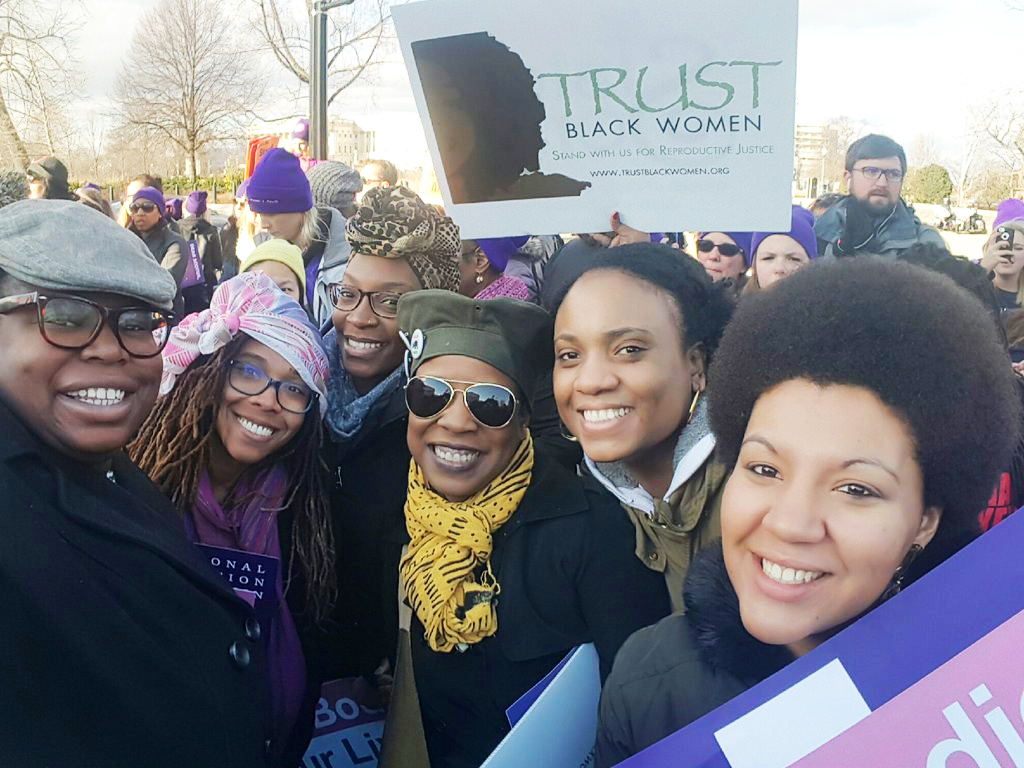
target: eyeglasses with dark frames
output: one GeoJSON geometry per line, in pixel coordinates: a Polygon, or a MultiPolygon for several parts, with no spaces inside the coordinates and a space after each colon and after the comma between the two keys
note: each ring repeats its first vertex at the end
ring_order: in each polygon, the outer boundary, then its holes
{"type": "Polygon", "coordinates": [[[368,297],[371,310],[381,318],[391,319],[397,317],[398,309],[398,302],[402,294],[390,291],[363,291],[342,283],[329,285],[329,296],[333,306],[342,311],[353,311],[358,307],[364,297],[368,297]]]}
{"type": "Polygon", "coordinates": [[[248,396],[258,396],[271,387],[275,389],[276,399],[281,408],[292,413],[303,414],[310,410],[319,397],[317,393],[305,385],[297,382],[276,380],[272,378],[256,364],[247,361],[231,360],[229,364],[228,384],[239,393],[248,396]]]}
{"type": "Polygon", "coordinates": [[[887,181],[893,183],[901,181],[904,177],[904,172],[900,169],[884,169],[872,166],[868,166],[860,168],[855,168],[852,170],[862,173],[866,179],[873,181],[877,180],[884,175],[887,181]]]}
{"type": "Polygon", "coordinates": [[[9,313],[17,309],[30,306],[35,306],[38,327],[45,341],[58,348],[74,350],[86,348],[95,342],[105,323],[110,326],[121,348],[134,358],[150,358],[159,355],[167,343],[173,318],[171,313],[148,306],[134,306],[110,308],[81,297],[64,295],[45,296],[37,292],[30,292],[0,298],[0,314],[9,313]]]}

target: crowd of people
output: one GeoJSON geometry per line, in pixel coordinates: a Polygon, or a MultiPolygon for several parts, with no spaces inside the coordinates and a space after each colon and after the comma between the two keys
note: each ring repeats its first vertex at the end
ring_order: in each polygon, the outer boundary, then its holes
{"type": "Polygon", "coordinates": [[[692,257],[681,233],[640,233],[613,214],[608,232],[466,240],[451,219],[400,184],[393,164],[374,160],[361,169],[272,148],[238,190],[226,225],[214,226],[204,191],[169,206],[157,176],[138,175],[115,212],[94,184],[71,191],[66,167],[53,157],[32,164],[18,184],[4,182],[0,228],[0,486],[7,501],[0,547],[0,603],[11,620],[0,638],[0,763],[6,766],[301,766],[324,683],[359,678],[389,710],[387,730],[423,740],[423,766],[478,767],[511,729],[506,710],[580,644],[595,644],[603,686],[594,761],[610,767],[676,731],[823,643],[1024,505],[1023,383],[1014,349],[1024,345],[1024,201],[1006,200],[977,263],[954,256],[900,197],[907,159],[896,141],[872,134],[849,146],[845,194],[794,209],[786,232],[698,232],[692,257]]]}

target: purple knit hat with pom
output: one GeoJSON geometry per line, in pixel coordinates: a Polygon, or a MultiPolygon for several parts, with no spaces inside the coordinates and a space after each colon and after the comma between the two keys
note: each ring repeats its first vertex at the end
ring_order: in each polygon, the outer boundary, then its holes
{"type": "Polygon", "coordinates": [[[803,248],[812,262],[818,257],[817,248],[817,240],[814,230],[814,216],[810,211],[794,204],[792,210],[791,229],[786,232],[758,232],[753,234],[751,252],[747,257],[746,261],[748,268],[752,263],[758,248],[763,240],[775,234],[784,234],[796,240],[803,248]]]}
{"type": "Polygon", "coordinates": [[[313,198],[308,180],[296,156],[281,148],[274,148],[267,152],[256,167],[248,181],[246,192],[249,207],[253,212],[270,214],[285,213],[304,213],[313,207],[313,198]]]}

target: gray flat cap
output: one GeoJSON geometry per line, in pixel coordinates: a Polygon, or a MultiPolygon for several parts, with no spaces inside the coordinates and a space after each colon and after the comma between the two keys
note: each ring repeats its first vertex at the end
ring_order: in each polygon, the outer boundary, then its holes
{"type": "Polygon", "coordinates": [[[176,293],[176,284],[169,272],[159,266],[141,239],[133,233],[120,227],[110,218],[79,202],[52,200],[26,200],[0,208],[0,269],[23,282],[53,291],[102,292],[134,298],[155,306],[170,309],[176,293]]]}

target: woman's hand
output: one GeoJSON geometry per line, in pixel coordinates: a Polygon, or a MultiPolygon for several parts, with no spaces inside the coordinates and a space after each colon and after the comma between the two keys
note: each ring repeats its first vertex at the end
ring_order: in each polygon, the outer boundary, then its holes
{"type": "Polygon", "coordinates": [[[986,271],[991,272],[1001,259],[1008,261],[1013,261],[1013,255],[1012,246],[1004,241],[997,241],[994,236],[989,239],[984,248],[982,258],[979,263],[986,271]]]}
{"type": "Polygon", "coordinates": [[[615,247],[626,244],[650,242],[650,234],[633,228],[622,223],[619,212],[614,212],[611,216],[611,231],[604,233],[591,233],[590,238],[598,244],[607,247],[615,247]]]}

